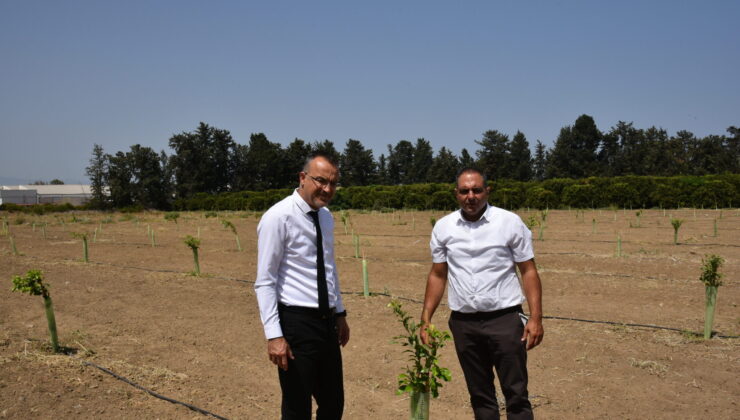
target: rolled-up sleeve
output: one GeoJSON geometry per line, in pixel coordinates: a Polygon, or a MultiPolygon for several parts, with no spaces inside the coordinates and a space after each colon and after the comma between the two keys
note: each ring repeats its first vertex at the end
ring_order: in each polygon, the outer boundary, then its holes
{"type": "Polygon", "coordinates": [[[257,228],[258,242],[257,275],[254,287],[256,294],[260,311],[260,315],[264,328],[265,335],[267,339],[283,336],[277,309],[277,290],[279,268],[284,254],[284,246],[287,228],[283,220],[277,215],[273,215],[268,212],[264,215],[257,228]]]}

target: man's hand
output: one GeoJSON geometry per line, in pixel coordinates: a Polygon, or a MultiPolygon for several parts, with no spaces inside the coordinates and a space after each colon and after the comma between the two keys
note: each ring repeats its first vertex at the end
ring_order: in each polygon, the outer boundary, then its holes
{"type": "Polygon", "coordinates": [[[521,341],[526,342],[526,350],[530,350],[541,343],[543,338],[544,332],[541,318],[537,317],[531,317],[525,326],[521,341]]]}
{"type": "Polygon", "coordinates": [[[279,337],[268,340],[268,354],[270,361],[286,372],[288,369],[288,358],[294,359],[290,346],[284,337],[279,337]]]}
{"type": "Polygon", "coordinates": [[[343,348],[349,340],[350,336],[350,329],[346,320],[346,316],[340,316],[336,317],[336,321],[339,343],[343,348]]]}
{"type": "Polygon", "coordinates": [[[428,345],[430,342],[429,336],[427,331],[427,327],[430,325],[426,323],[422,323],[420,327],[419,334],[420,337],[423,344],[428,345]]]}
{"type": "Polygon", "coordinates": [[[431,324],[432,317],[440,302],[446,286],[448,273],[448,264],[444,262],[442,263],[433,263],[430,272],[428,276],[421,318],[421,324],[419,334],[423,344],[427,345],[431,342],[426,328],[431,324]]]}

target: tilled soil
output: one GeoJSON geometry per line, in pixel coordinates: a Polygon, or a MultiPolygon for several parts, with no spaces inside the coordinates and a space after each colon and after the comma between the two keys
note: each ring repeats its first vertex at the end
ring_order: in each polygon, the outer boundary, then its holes
{"type": "MultiPolygon", "coordinates": [[[[13,255],[8,236],[0,236],[0,297],[0,418],[154,418],[165,419],[204,418],[203,414],[157,398],[83,362],[92,362],[152,391],[227,418],[252,419],[279,419],[280,394],[275,367],[269,362],[253,288],[256,266],[256,226],[259,215],[247,212],[218,214],[234,222],[244,251],[238,251],[234,236],[218,219],[199,212],[181,214],[177,225],[155,212],[130,215],[83,212],[40,217],[6,214],[19,255],[13,255]],[[48,333],[41,298],[11,292],[11,277],[31,269],[43,269],[54,302],[60,339],[70,355],[53,355],[48,348],[48,333]],[[200,255],[201,276],[193,276],[192,253],[183,242],[183,236],[199,234],[202,240],[200,255]],[[71,233],[89,233],[90,264],[82,262],[82,244],[71,233]],[[155,231],[156,246],[152,248],[147,225],[155,231]],[[40,226],[46,221],[46,239],[40,226]]],[[[740,269],[740,215],[737,210],[646,210],[639,217],[631,210],[549,211],[543,231],[533,226],[536,257],[544,288],[545,338],[543,344],[529,353],[530,391],[537,418],[579,418],[732,419],[740,417],[739,347],[740,323],[738,276],[740,269]],[[702,256],[714,253],[724,257],[725,286],[720,286],[714,328],[716,336],[706,341],[697,337],[704,325],[704,287],[699,278],[702,256]],[[670,217],[685,219],[675,246],[670,217]],[[617,235],[621,236],[623,256],[617,256],[617,235]],[[630,325],[652,325],[685,331],[630,325]]],[[[387,306],[392,296],[399,297],[409,312],[418,318],[431,259],[428,246],[432,217],[440,219],[442,212],[350,213],[347,234],[337,211],[335,232],[337,261],[352,337],[343,351],[347,419],[408,418],[408,395],[395,395],[397,376],[406,364],[402,347],[391,340],[402,328],[387,306]],[[369,261],[371,298],[362,297],[361,260],[355,259],[351,231],[360,233],[361,251],[369,261]]],[[[432,419],[472,419],[465,383],[451,344],[442,350],[441,365],[451,368],[453,378],[430,405],[432,419]]],[[[442,305],[434,319],[445,330],[449,311],[442,305]]],[[[541,211],[520,211],[523,220],[541,219],[541,211]]]]}

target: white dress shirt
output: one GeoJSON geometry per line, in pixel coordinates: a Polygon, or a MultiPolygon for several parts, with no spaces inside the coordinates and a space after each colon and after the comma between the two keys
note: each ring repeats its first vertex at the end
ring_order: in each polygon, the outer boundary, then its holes
{"type": "Polygon", "coordinates": [[[521,304],[525,299],[522,293],[514,264],[534,258],[531,233],[519,216],[511,212],[489,205],[479,220],[472,222],[465,220],[460,210],[454,212],[440,219],[433,228],[430,244],[433,263],[448,263],[448,300],[450,309],[463,313],[486,312],[504,309],[521,304]]]}
{"type": "MultiPolygon", "coordinates": [[[[256,293],[266,338],[269,339],[283,336],[277,309],[277,303],[294,306],[318,308],[316,229],[308,212],[313,210],[295,190],[292,194],[274,205],[263,215],[257,228],[258,238],[258,253],[257,276],[254,286],[256,293]]],[[[329,302],[329,307],[341,312],[345,310],[341,298],[334,254],[334,221],[329,209],[321,208],[318,212],[322,233],[325,268],[329,302]]]]}

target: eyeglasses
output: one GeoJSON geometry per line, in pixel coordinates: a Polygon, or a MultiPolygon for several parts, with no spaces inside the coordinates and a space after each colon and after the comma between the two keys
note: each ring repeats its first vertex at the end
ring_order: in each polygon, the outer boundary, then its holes
{"type": "Polygon", "coordinates": [[[315,182],[322,188],[326,188],[328,186],[332,188],[335,188],[340,185],[338,181],[329,181],[328,179],[321,177],[314,177],[307,173],[305,173],[305,175],[312,179],[315,182]]]}
{"type": "Polygon", "coordinates": [[[470,189],[466,188],[460,189],[457,190],[458,194],[463,195],[468,195],[471,190],[475,195],[480,194],[484,192],[484,188],[478,187],[470,189]]]}

